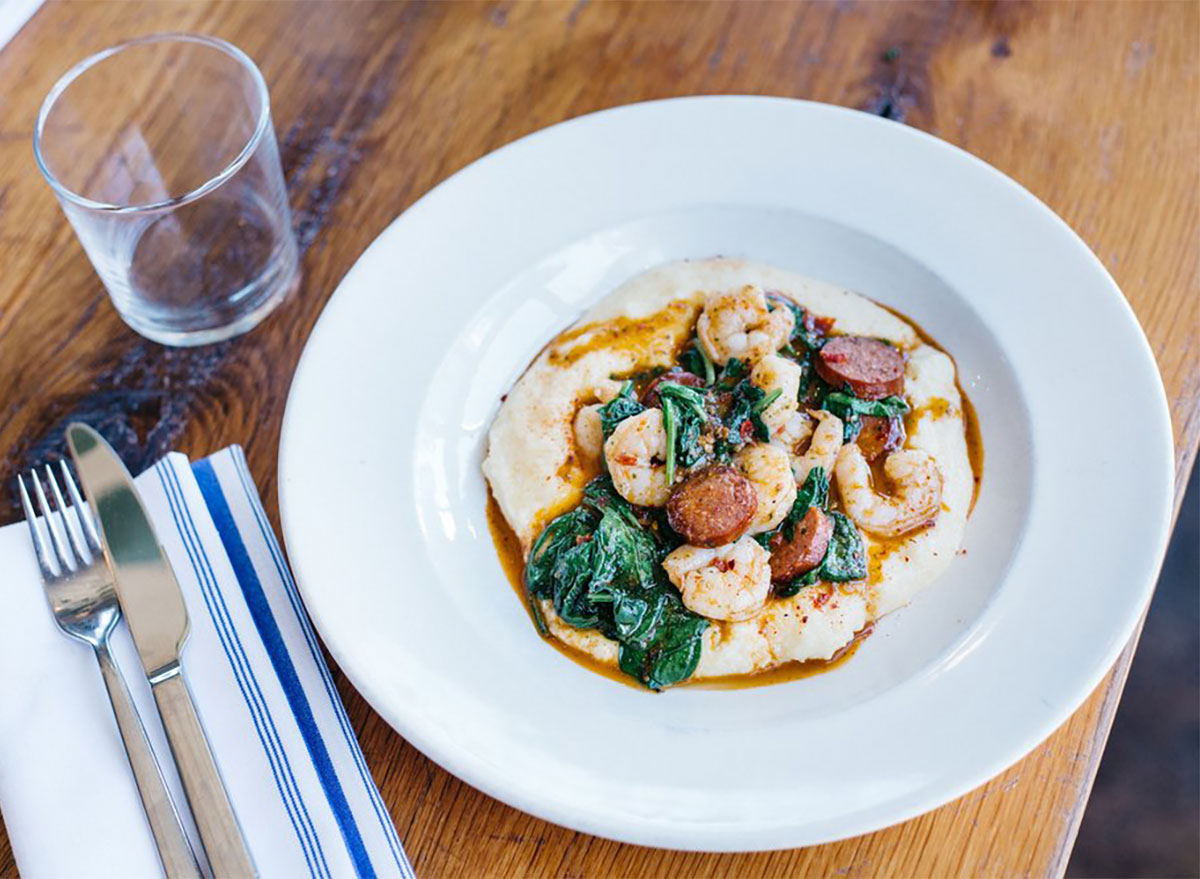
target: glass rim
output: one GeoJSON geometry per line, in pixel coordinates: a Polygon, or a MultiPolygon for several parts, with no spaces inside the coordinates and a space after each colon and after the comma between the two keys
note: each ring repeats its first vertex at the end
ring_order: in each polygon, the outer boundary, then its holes
{"type": "Polygon", "coordinates": [[[193,202],[219,187],[246,164],[262,140],[270,124],[270,101],[265,79],[255,62],[240,48],[217,37],[179,32],[163,32],[143,36],[116,44],[86,57],[67,70],[55,83],[43,101],[38,115],[33,138],[33,149],[36,163],[44,178],[59,197],[73,204],[93,211],[118,214],[150,212],[173,208],[193,202]],[[50,112],[59,98],[80,76],[101,62],[127,49],[154,43],[192,43],[214,48],[232,58],[250,74],[260,101],[259,113],[254,130],[238,154],[220,171],[190,191],[167,199],[135,204],[116,204],[94,200],[75,192],[60,181],[50,169],[42,150],[45,126],[50,112]]]}

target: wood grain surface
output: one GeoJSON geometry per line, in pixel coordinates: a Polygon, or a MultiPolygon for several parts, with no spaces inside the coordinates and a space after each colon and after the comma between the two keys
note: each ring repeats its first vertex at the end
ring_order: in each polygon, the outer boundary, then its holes
{"type": "MultiPolygon", "coordinates": [[[[64,422],[81,417],[104,431],[135,471],[173,447],[196,455],[241,442],[276,526],[276,448],[288,385],[303,344],[330,293],[363,249],[397,215],[446,175],[508,141],[565,118],[633,101],[697,93],[748,93],[796,96],[865,109],[929,131],[978,155],[1025,185],[1076,228],[1116,278],[1149,336],[1172,405],[1178,486],[1182,487],[1200,439],[1200,348],[1198,342],[1198,42],[1200,7],[1197,3],[623,3],[49,3],[0,54],[0,476],[0,522],[18,518],[7,488],[18,469],[59,456],[64,422]],[[29,139],[40,101],[60,73],[86,54],[129,37],[164,29],[210,33],[234,41],[258,61],[268,81],[305,273],[301,291],[252,334],[198,350],[171,350],[143,341],[122,325],[33,163],[29,139]]],[[[372,769],[420,876],[1060,876],[1065,866],[1131,657],[1132,644],[1100,687],[1062,728],[1009,771],[953,803],[895,828],[830,845],[764,854],[700,855],[632,847],[572,832],[529,817],[478,793],[431,763],[390,730],[339,674],[338,683],[372,769]]],[[[0,839],[0,874],[16,873],[6,836],[0,839]]]]}

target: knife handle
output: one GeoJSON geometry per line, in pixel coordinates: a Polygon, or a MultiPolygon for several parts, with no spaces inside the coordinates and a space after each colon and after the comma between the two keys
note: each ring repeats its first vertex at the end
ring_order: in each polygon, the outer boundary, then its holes
{"type": "Polygon", "coordinates": [[[215,879],[246,879],[257,875],[249,850],[221,779],[181,670],[153,683],[152,687],[189,804],[215,879]]]}
{"type": "Polygon", "coordinates": [[[106,643],[102,641],[94,646],[96,655],[149,824],[167,877],[186,879],[200,879],[201,873],[150,745],[140,718],[121,673],[115,664],[106,643]]]}

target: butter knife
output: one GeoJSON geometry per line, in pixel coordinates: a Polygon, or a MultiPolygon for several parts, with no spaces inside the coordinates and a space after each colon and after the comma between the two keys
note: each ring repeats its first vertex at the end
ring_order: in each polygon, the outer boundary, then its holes
{"type": "Polygon", "coordinates": [[[157,704],[202,843],[216,878],[239,879],[256,875],[253,861],[212,755],[183,674],[180,655],[190,627],[182,593],[124,464],[102,437],[89,426],[75,422],[67,427],[67,440],[78,473],[100,525],[104,550],[115,577],[119,600],[157,704]]]}

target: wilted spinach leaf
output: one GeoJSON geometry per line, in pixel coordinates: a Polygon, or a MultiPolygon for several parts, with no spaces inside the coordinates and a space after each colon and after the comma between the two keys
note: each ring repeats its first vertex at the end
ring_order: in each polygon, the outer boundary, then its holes
{"type": "Polygon", "coordinates": [[[659,551],[659,562],[663,559],[672,551],[684,543],[683,538],[675,531],[670,526],[667,512],[665,507],[657,508],[640,508],[638,512],[644,528],[650,531],[654,534],[659,551]]]}
{"type": "Polygon", "coordinates": [[[594,628],[620,643],[620,667],[651,688],[658,689],[688,678],[695,669],[708,621],[686,609],[661,566],[661,560],[673,546],[660,537],[670,530],[654,527],[656,511],[640,512],[617,494],[608,477],[599,477],[587,485],[580,506],[554,519],[534,543],[524,577],[531,598],[549,598],[563,621],[578,628],[594,628]]]}
{"type": "Polygon", "coordinates": [[[825,558],[820,568],[820,579],[828,581],[845,581],[862,579],[868,575],[867,556],[865,546],[858,530],[847,516],[837,511],[826,514],[833,519],[834,529],[825,558]]]}
{"type": "Polygon", "coordinates": [[[554,565],[558,558],[584,540],[589,539],[599,520],[599,515],[590,506],[583,505],[556,518],[544,529],[533,545],[525,571],[526,588],[532,596],[542,598],[551,598],[554,565]]]}
{"type": "Polygon", "coordinates": [[[851,411],[859,415],[867,415],[883,417],[893,417],[900,416],[908,412],[909,407],[905,400],[898,396],[887,397],[880,400],[863,400],[841,391],[831,391],[825,398],[823,408],[842,417],[841,413],[851,411]]]}
{"type": "Polygon", "coordinates": [[[775,592],[776,595],[781,598],[787,598],[792,597],[797,594],[806,586],[815,584],[820,578],[821,567],[818,566],[786,583],[777,586],[775,592]]]}
{"type": "Polygon", "coordinates": [[[717,389],[725,391],[731,390],[744,378],[749,374],[750,368],[748,363],[737,358],[731,358],[725,365],[716,384],[717,389]]]}
{"type": "Polygon", "coordinates": [[[777,388],[765,393],[764,397],[754,404],[753,408],[754,414],[760,414],[775,402],[783,393],[781,389],[777,388]]]}
{"type": "Polygon", "coordinates": [[[589,589],[596,556],[596,545],[589,539],[567,549],[555,559],[553,572],[554,588],[552,598],[556,613],[567,623],[578,628],[590,628],[598,625],[599,617],[589,595],[589,589]]]}
{"type": "Polygon", "coordinates": [[[695,389],[672,382],[663,382],[657,388],[659,396],[667,442],[665,467],[668,486],[674,483],[676,464],[686,467],[692,466],[704,456],[704,451],[699,441],[702,430],[707,421],[704,395],[695,389]]]}
{"type": "Polygon", "coordinates": [[[617,396],[600,408],[601,423],[603,435],[607,439],[619,423],[627,418],[638,414],[644,410],[633,389],[633,382],[627,380],[623,384],[617,396]]]}
{"type": "MultiPolygon", "coordinates": [[[[810,470],[803,484],[798,491],[797,496],[796,506],[802,506],[805,513],[810,506],[826,507],[828,503],[829,479],[823,467],[813,466],[810,470]]],[[[803,517],[803,511],[799,517],[803,517]]]]}
{"type": "Polygon", "coordinates": [[[701,654],[704,633],[709,625],[706,619],[688,611],[674,592],[666,595],[659,624],[650,637],[638,639],[632,638],[622,642],[619,653],[619,666],[626,673],[640,680],[648,687],[657,690],[687,679],[694,671],[701,654]]]}
{"type": "Polygon", "coordinates": [[[764,442],[770,439],[769,431],[760,414],[782,393],[778,388],[768,393],[753,384],[747,379],[741,379],[732,389],[730,406],[724,422],[729,432],[726,442],[730,450],[735,449],[755,438],[764,442]]]}
{"type": "Polygon", "coordinates": [[[844,391],[831,390],[824,395],[819,407],[831,412],[842,420],[844,427],[844,442],[852,442],[861,430],[860,416],[865,415],[884,417],[900,417],[910,409],[902,397],[893,396],[878,400],[862,400],[844,391]]]}
{"type": "Polygon", "coordinates": [[[810,470],[804,483],[797,492],[797,498],[791,510],[779,527],[787,541],[791,541],[794,537],[796,524],[807,514],[810,507],[815,506],[825,508],[828,501],[829,480],[823,468],[818,466],[810,470]]]}
{"type": "Polygon", "coordinates": [[[769,299],[786,307],[792,312],[794,319],[794,325],[790,339],[794,342],[799,342],[809,351],[819,350],[826,340],[823,336],[815,330],[806,309],[786,296],[780,295],[772,295],[769,299]]]}
{"type": "Polygon", "coordinates": [[[589,591],[593,600],[600,600],[606,591],[614,588],[635,587],[651,590],[655,584],[655,570],[658,561],[654,537],[648,532],[643,530],[628,507],[613,503],[606,507],[592,542],[596,552],[589,591]]]}
{"type": "Polygon", "coordinates": [[[706,386],[712,386],[716,378],[715,365],[704,350],[698,339],[693,339],[692,343],[686,348],[679,358],[679,365],[687,371],[704,379],[706,386]]]}
{"type": "Polygon", "coordinates": [[[617,492],[610,478],[598,477],[591,480],[584,488],[584,503],[594,508],[598,512],[602,513],[607,506],[614,505],[632,510],[632,506],[617,492]]]}
{"type": "Polygon", "coordinates": [[[776,593],[781,597],[790,597],[798,593],[802,588],[820,581],[837,582],[862,579],[868,575],[867,553],[861,535],[850,519],[840,512],[833,511],[825,513],[833,520],[833,532],[823,560],[818,566],[777,589],[776,593]]]}

